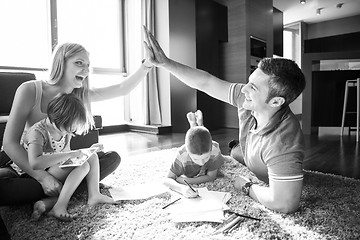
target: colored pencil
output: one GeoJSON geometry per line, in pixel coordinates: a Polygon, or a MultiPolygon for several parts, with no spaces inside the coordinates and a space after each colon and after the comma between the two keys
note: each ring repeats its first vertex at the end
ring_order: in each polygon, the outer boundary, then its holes
{"type": "Polygon", "coordinates": [[[162,207],[162,209],[164,209],[173,204],[180,200],[182,198],[179,198],[177,199],[162,207]]]}

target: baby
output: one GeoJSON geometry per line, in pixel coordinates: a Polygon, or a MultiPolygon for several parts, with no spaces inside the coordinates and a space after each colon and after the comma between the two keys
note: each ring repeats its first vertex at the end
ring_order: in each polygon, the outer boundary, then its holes
{"type": "Polygon", "coordinates": [[[195,113],[191,112],[186,115],[190,125],[190,128],[187,132],[185,138],[185,144],[179,148],[176,158],[172,164],[168,173],[168,175],[164,182],[164,184],[172,190],[177,192],[188,198],[193,198],[198,196],[198,192],[192,188],[187,184],[197,184],[215,180],[217,176],[218,170],[224,163],[224,156],[222,155],[217,142],[213,141],[209,130],[203,126],[203,113],[198,109],[195,113]]]}

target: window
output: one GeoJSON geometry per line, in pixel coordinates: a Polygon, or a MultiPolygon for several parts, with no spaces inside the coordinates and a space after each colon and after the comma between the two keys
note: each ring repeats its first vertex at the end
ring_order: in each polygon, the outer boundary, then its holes
{"type": "MultiPolygon", "coordinates": [[[[101,87],[119,83],[126,74],[130,74],[139,67],[142,55],[141,22],[141,0],[50,0],[39,0],[35,1],[23,0],[0,0],[0,30],[2,34],[0,41],[0,69],[5,69],[13,71],[27,71],[34,72],[39,79],[47,78],[47,73],[38,70],[48,69],[51,59],[51,53],[54,43],[77,42],[81,44],[89,51],[92,71],[90,78],[90,85],[94,87],[101,87]],[[132,14],[126,14],[127,10],[132,14]],[[126,52],[132,53],[127,55],[126,52]]],[[[143,107],[142,94],[142,86],[140,85],[130,95],[92,104],[92,113],[102,115],[104,126],[122,124],[126,121],[135,121],[141,117],[143,107]]]]}
{"type": "Polygon", "coordinates": [[[0,28],[1,32],[0,45],[0,51],[1,55],[0,60],[0,66],[6,66],[14,68],[47,68],[50,60],[51,46],[49,39],[50,26],[49,17],[49,1],[44,0],[40,1],[16,0],[0,0],[0,28]]]}
{"type": "Polygon", "coordinates": [[[75,0],[61,0],[57,2],[57,17],[58,39],[59,43],[66,42],[76,42],[82,44],[91,53],[91,66],[95,69],[114,69],[121,73],[122,69],[122,50],[120,38],[120,32],[123,31],[120,25],[121,21],[120,10],[121,5],[119,0],[75,0]]]}

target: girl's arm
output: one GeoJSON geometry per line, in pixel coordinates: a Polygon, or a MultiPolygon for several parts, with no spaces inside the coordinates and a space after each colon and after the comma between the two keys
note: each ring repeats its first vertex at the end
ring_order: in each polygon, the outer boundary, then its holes
{"type": "Polygon", "coordinates": [[[28,148],[28,157],[30,165],[33,169],[38,170],[45,169],[67,160],[70,158],[82,157],[83,153],[81,150],[77,150],[71,151],[70,148],[70,139],[71,139],[70,135],[67,143],[62,152],[57,152],[50,154],[44,154],[43,149],[44,144],[45,146],[45,141],[43,136],[38,130],[30,129],[28,133],[27,137],[30,141],[28,148]]]}
{"type": "Polygon", "coordinates": [[[118,84],[102,88],[94,88],[90,89],[89,93],[91,102],[92,101],[100,101],[109,99],[126,95],[132,91],[145,77],[152,68],[152,65],[149,60],[146,60],[139,68],[138,70],[118,84]]]}
{"type": "Polygon", "coordinates": [[[15,94],[11,110],[4,134],[3,144],[4,150],[11,159],[13,161],[24,171],[39,182],[47,195],[52,196],[56,196],[60,191],[62,185],[53,177],[45,171],[41,170],[33,170],[29,164],[29,163],[26,151],[20,143],[21,138],[27,119],[35,103],[35,85],[31,82],[26,82],[17,89],[15,94]]]}

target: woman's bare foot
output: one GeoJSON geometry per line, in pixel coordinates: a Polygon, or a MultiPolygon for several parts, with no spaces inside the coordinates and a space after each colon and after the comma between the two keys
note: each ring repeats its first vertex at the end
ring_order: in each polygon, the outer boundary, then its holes
{"type": "Polygon", "coordinates": [[[38,201],[34,203],[33,210],[31,217],[34,220],[39,220],[42,215],[46,212],[53,208],[57,200],[57,198],[55,197],[48,197],[50,198],[45,198],[38,201]]]}
{"type": "Polygon", "coordinates": [[[88,199],[88,205],[95,206],[93,205],[104,203],[113,204],[117,203],[113,200],[113,198],[107,196],[99,193],[99,194],[88,199]]]}
{"type": "Polygon", "coordinates": [[[197,126],[196,122],[196,118],[194,113],[193,112],[189,112],[188,114],[187,112],[187,116],[186,114],[189,123],[190,125],[190,127],[194,127],[197,126]]]}
{"type": "Polygon", "coordinates": [[[54,209],[50,210],[47,214],[48,216],[52,216],[60,220],[61,221],[69,222],[76,218],[76,216],[74,215],[69,214],[66,210],[57,210],[54,209]]]}
{"type": "Polygon", "coordinates": [[[201,110],[197,110],[195,113],[196,121],[197,125],[200,126],[204,126],[203,123],[203,114],[201,110]]]}

